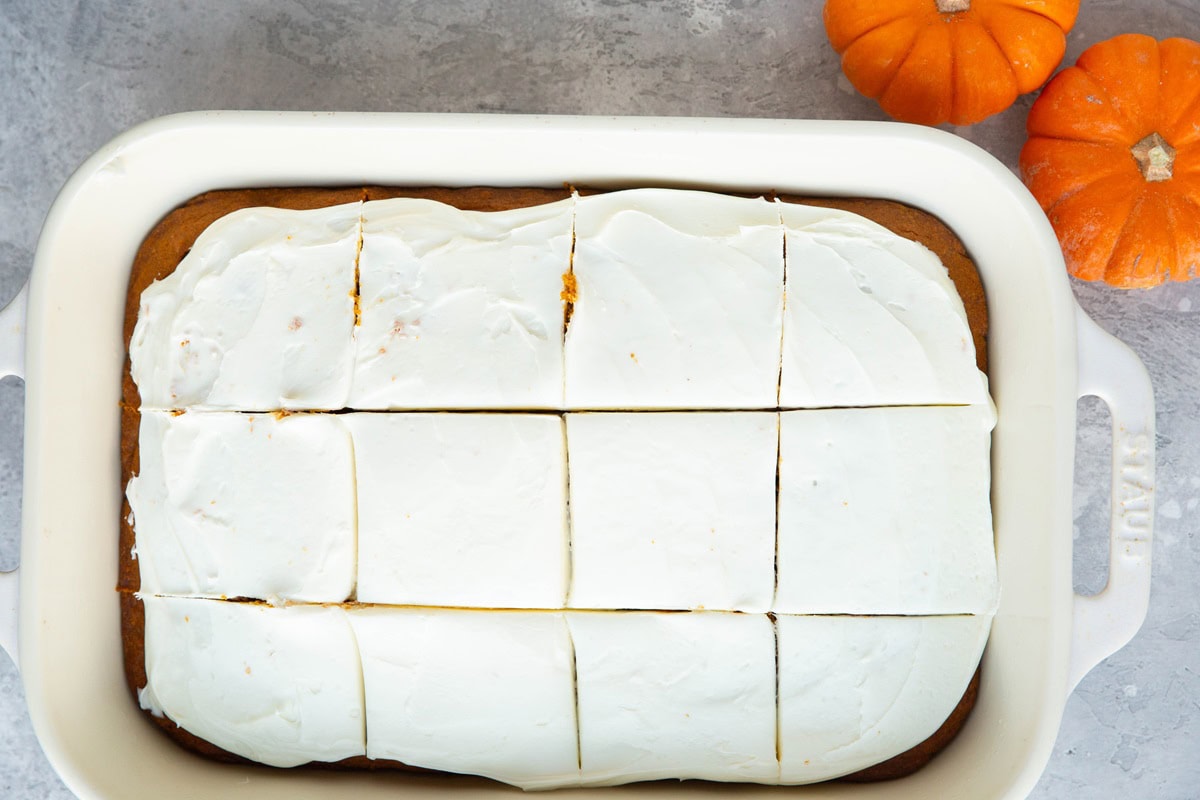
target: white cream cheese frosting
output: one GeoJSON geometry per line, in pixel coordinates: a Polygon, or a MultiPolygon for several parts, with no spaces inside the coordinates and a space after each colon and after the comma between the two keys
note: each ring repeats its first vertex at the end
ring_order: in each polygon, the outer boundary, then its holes
{"type": "Polygon", "coordinates": [[[290,767],[314,761],[330,762],[365,753],[365,719],[360,665],[354,637],[344,611],[337,607],[303,605],[277,608],[258,604],[145,596],[145,662],[148,684],[138,693],[142,707],[167,717],[186,730],[234,754],[271,766],[290,767]]]}
{"type": "Polygon", "coordinates": [[[138,319],[130,343],[131,370],[145,409],[340,409],[347,403],[354,357],[354,268],[359,238],[360,203],[303,211],[255,207],[234,212],[214,222],[199,237],[173,273],[148,287],[141,296],[138,319]]]}
{"type": "Polygon", "coordinates": [[[350,612],[362,659],[367,713],[367,754],[374,759],[395,759],[413,766],[484,776],[532,790],[567,785],[578,782],[578,759],[571,641],[562,613],[420,609],[364,608],[350,612]]]}
{"type": "Polygon", "coordinates": [[[566,476],[566,454],[562,419],[557,415],[453,413],[341,414],[353,435],[358,492],[358,601],[372,603],[498,608],[560,608],[564,605],[568,576],[566,476]]]}
{"type": "Polygon", "coordinates": [[[586,785],[607,785],[668,778],[776,783],[780,769],[776,757],[775,642],[771,621],[766,615],[705,612],[677,613],[631,612],[624,613],[570,612],[567,616],[575,649],[582,781],[586,785]]]}
{"type": "Polygon", "coordinates": [[[581,197],[577,205],[573,267],[577,294],[566,337],[566,407],[570,409],[709,408],[772,408],[776,405],[783,299],[783,240],[777,208],[769,201],[690,191],[639,189],[581,197]]]}
{"type": "Polygon", "coordinates": [[[305,211],[246,208],[210,225],[174,273],[145,290],[129,353],[144,408],[289,409],[560,408],[751,408],[983,403],[987,397],[961,301],[938,258],[923,247],[849,212],[698,192],[641,188],[503,212],[466,212],[429,200],[403,198],[305,211]],[[564,271],[574,273],[574,310],[563,345],[564,271]],[[360,289],[360,326],[353,326],[356,272],[360,289]]]}
{"type": "Polygon", "coordinates": [[[990,406],[903,407],[782,412],[778,512],[778,587],[774,610],[783,613],[922,614],[991,613],[997,601],[997,578],[990,503],[990,434],[996,419],[990,406]]]}
{"type": "Polygon", "coordinates": [[[431,200],[399,198],[366,203],[363,210],[363,244],[359,262],[361,316],[350,406],[361,409],[492,408],[558,408],[562,405],[564,300],[562,275],[569,270],[574,199],[500,212],[467,212],[431,200]]]}
{"type": "Polygon", "coordinates": [[[855,214],[837,210],[778,203],[786,232],[787,259],[786,296],[779,402],[783,408],[937,404],[987,404],[986,378],[976,367],[974,345],[962,302],[940,259],[926,248],[855,214]]]}
{"type": "Polygon", "coordinates": [[[569,449],[572,579],[568,604],[575,608],[628,609],[697,609],[767,611],[774,587],[775,521],[775,483],[779,416],[773,412],[680,412],[634,413],[607,412],[566,414],[569,449]]]}
{"type": "Polygon", "coordinates": [[[852,213],[698,192],[646,189],[585,197],[519,210],[479,214],[420,199],[387,200],[302,212],[250,208],[217,221],[201,237],[175,273],[145,291],[129,354],[142,399],[141,468],[128,486],[146,611],[146,686],[138,694],[143,707],[236,754],[279,767],[362,754],[539,789],[675,778],[800,784],[852,773],[920,743],[960,700],[986,639],[997,590],[988,493],[988,446],[994,419],[961,301],[936,255],[852,213]],[[225,411],[343,408],[386,413],[268,415],[225,411]],[[201,598],[258,597],[282,607],[201,598]],[[353,599],[375,606],[318,606],[353,599]]]}
{"type": "Polygon", "coordinates": [[[142,593],[216,597],[248,597],[271,601],[342,602],[352,595],[355,578],[356,551],[354,462],[350,435],[339,416],[320,414],[271,415],[216,412],[142,412],[139,432],[140,468],[126,489],[133,515],[142,593]]]}
{"type": "Polygon", "coordinates": [[[931,617],[807,617],[780,615],[777,620],[779,671],[779,747],[782,784],[800,784],[832,779],[878,763],[919,744],[941,726],[962,697],[977,666],[990,629],[991,615],[931,617]]]}

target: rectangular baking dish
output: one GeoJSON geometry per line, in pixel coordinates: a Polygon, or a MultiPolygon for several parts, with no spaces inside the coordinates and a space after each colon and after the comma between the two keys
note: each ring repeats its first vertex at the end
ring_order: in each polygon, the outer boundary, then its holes
{"type": "Polygon", "coordinates": [[[1149,593],[1154,406],[1147,373],[1132,352],[1103,332],[1075,305],[1054,234],[1034,201],[1005,167],[973,145],[938,130],[889,123],[750,120],[213,112],[166,117],[138,126],[101,149],[68,182],[47,216],[28,287],[0,316],[0,373],[24,375],[27,382],[23,524],[19,584],[16,572],[0,576],[0,641],[18,661],[34,726],[48,757],[69,787],[84,798],[239,797],[300,799],[445,795],[478,797],[516,790],[476,779],[278,770],[211,763],[178,749],[142,719],[123,682],[116,592],[117,518],[122,491],[118,476],[118,404],[123,361],[122,317],[130,263],[141,240],[158,218],[187,198],[212,188],[301,185],[648,185],[890,198],[939,215],[961,237],[981,272],[989,305],[991,385],[999,416],[993,446],[993,502],[1002,599],[984,660],[980,700],[961,735],[930,766],[907,778],[883,784],[763,788],[667,783],[592,791],[630,797],[688,792],[775,793],[810,798],[1024,797],[1049,759],[1067,695],[1086,671],[1128,641],[1144,619],[1149,593]],[[1114,458],[1110,582],[1104,593],[1086,599],[1072,594],[1071,507],[1076,401],[1082,395],[1099,395],[1112,409],[1114,458]]]}

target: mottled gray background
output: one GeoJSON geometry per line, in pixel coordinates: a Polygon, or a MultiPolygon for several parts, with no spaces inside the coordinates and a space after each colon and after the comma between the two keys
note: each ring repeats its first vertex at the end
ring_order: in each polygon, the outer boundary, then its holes
{"type": "MultiPolygon", "coordinates": [[[[56,193],[76,166],[111,137],[144,119],[195,108],[560,113],[881,119],[877,106],[850,90],[823,35],[819,2],[798,0],[673,0],[659,3],[600,0],[399,3],[304,0],[257,0],[250,2],[119,0],[0,0],[0,302],[12,296],[27,276],[41,223],[56,193]]],[[[1090,674],[1070,699],[1052,759],[1034,798],[1195,798],[1200,795],[1200,548],[1195,532],[1200,495],[1198,398],[1200,394],[1200,283],[1129,293],[1076,283],[1079,302],[1106,328],[1130,344],[1146,362],[1155,382],[1158,406],[1158,506],[1153,597],[1146,626],[1133,642],[1090,674]]],[[[1093,593],[1104,586],[1109,461],[1107,415],[1098,402],[1083,402],[1075,495],[1076,589],[1093,593]]],[[[47,764],[30,727],[19,677],[10,661],[0,656],[0,797],[63,798],[70,796],[47,764]]],[[[1194,0],[1085,0],[1081,20],[1069,37],[1068,63],[1092,42],[1128,31],[1200,39],[1200,4],[1194,0]]],[[[0,569],[17,565],[22,453],[23,389],[19,381],[0,381],[0,569]]],[[[1008,111],[969,129],[955,129],[1014,167],[1031,96],[1008,111]]]]}

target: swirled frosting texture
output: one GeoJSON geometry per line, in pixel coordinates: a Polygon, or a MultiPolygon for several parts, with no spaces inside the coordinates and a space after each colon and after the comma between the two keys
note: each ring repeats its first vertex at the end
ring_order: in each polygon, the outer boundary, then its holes
{"type": "Polygon", "coordinates": [[[168,718],[192,733],[235,754],[272,766],[289,767],[315,761],[334,761],[365,753],[365,729],[361,672],[356,644],[344,611],[337,607],[306,605],[277,608],[258,604],[144,596],[147,686],[138,694],[141,707],[168,718]]]}
{"type": "Polygon", "coordinates": [[[783,302],[783,238],[776,206],[768,201],[698,192],[644,189],[585,196],[577,202],[573,269],[578,293],[566,338],[566,408],[625,409],[668,408],[773,408],[776,404],[783,302]]]}
{"type": "Polygon", "coordinates": [[[358,247],[361,203],[304,211],[258,208],[235,211],[207,227],[173,273],[149,286],[141,296],[138,319],[130,341],[131,371],[145,409],[228,409],[265,411],[283,409],[340,409],[346,405],[350,387],[354,348],[355,260],[358,247]]]}
{"type": "Polygon", "coordinates": [[[312,210],[246,209],[221,218],[202,234],[174,273],[145,290],[130,347],[132,371],[146,409],[532,409],[785,408],[986,403],[986,380],[977,369],[966,314],[942,263],[925,248],[850,212],[700,192],[644,189],[595,195],[510,212],[468,212],[429,200],[402,198],[312,210]]]}
{"type": "Polygon", "coordinates": [[[963,304],[940,260],[930,250],[859,216],[838,210],[778,203],[786,234],[787,296],[784,324],[779,400],[782,408],[902,405],[987,404],[986,379],[976,366],[974,347],[963,304]]]}
{"type": "Polygon", "coordinates": [[[340,416],[311,414],[284,416],[214,412],[175,413],[143,411],[139,433],[140,471],[128,484],[143,594],[252,598],[270,601],[343,602],[353,594],[356,566],[356,493],[351,437],[340,416]]]}
{"type": "Polygon", "coordinates": [[[569,268],[574,200],[499,212],[470,212],[428,200],[399,198],[367,203],[363,209],[363,245],[360,259],[361,313],[350,406],[362,409],[492,408],[561,408],[563,387],[562,331],[564,322],[563,275],[569,268]]]}

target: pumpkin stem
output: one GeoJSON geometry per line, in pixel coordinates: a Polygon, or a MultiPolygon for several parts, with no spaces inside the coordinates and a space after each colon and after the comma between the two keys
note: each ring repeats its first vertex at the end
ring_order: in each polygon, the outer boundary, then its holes
{"type": "Polygon", "coordinates": [[[943,14],[948,14],[966,11],[970,9],[971,0],[935,0],[938,11],[943,14]]]}
{"type": "Polygon", "coordinates": [[[1159,133],[1153,132],[1131,147],[1131,153],[1138,165],[1145,180],[1149,182],[1165,181],[1172,178],[1176,151],[1159,133]]]}

